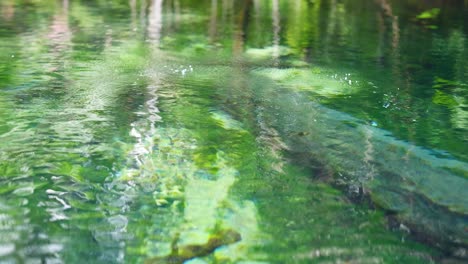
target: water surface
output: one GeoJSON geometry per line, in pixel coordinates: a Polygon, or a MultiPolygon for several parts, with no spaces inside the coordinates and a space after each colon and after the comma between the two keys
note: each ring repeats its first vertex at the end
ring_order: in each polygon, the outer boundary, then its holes
{"type": "Polygon", "coordinates": [[[159,263],[422,263],[466,260],[467,231],[467,96],[468,79],[467,1],[304,1],[217,0],[207,1],[172,0],[56,1],[4,0],[0,4],[0,261],[10,263],[159,263]]]}

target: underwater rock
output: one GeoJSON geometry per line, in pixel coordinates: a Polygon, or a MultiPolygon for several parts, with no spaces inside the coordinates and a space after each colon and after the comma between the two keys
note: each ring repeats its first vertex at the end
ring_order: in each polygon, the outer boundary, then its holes
{"type": "Polygon", "coordinates": [[[237,232],[231,229],[225,229],[227,230],[222,230],[215,233],[210,237],[207,243],[200,245],[187,245],[180,247],[177,244],[177,238],[173,241],[172,251],[170,255],[165,257],[158,257],[149,259],[144,262],[150,264],[181,264],[188,260],[199,257],[203,257],[209,255],[214,252],[217,248],[235,243],[241,241],[241,235],[237,232]]]}

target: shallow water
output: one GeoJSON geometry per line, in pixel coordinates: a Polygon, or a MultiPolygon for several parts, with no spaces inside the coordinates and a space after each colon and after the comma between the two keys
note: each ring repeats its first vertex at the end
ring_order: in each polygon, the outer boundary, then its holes
{"type": "Polygon", "coordinates": [[[467,1],[311,1],[253,0],[191,1],[187,0],[55,1],[3,0],[0,5],[0,263],[8,263],[156,263],[426,263],[443,261],[466,262],[468,214],[467,97],[468,82],[467,1]]]}

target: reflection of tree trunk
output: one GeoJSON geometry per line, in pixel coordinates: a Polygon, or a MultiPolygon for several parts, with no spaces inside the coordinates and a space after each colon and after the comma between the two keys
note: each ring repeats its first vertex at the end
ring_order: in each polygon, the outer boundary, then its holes
{"type": "Polygon", "coordinates": [[[212,0],[211,3],[211,14],[210,19],[209,38],[212,43],[213,43],[216,41],[217,33],[217,24],[218,6],[218,0],[212,0]]]}
{"type": "Polygon", "coordinates": [[[147,0],[140,0],[140,9],[139,13],[140,19],[140,25],[143,30],[146,28],[146,24],[147,14],[146,15],[147,0]]]}
{"type": "MultiPolygon", "coordinates": [[[[380,7],[381,13],[379,16],[381,17],[381,23],[380,30],[382,35],[385,35],[386,27],[387,23],[389,24],[388,27],[391,31],[391,48],[390,57],[392,68],[392,72],[396,83],[394,84],[398,87],[406,90],[410,89],[409,81],[407,77],[404,77],[410,75],[406,72],[402,73],[401,70],[400,49],[399,45],[400,39],[400,30],[399,26],[398,17],[394,15],[393,10],[391,6],[387,0],[376,0],[377,5],[380,7]]],[[[402,99],[401,104],[403,104],[405,109],[410,109],[412,97],[402,99]]],[[[409,126],[408,129],[410,138],[416,134],[413,126],[409,126]]],[[[382,46],[386,44],[382,44],[378,46],[382,46]]]]}
{"type": "Polygon", "coordinates": [[[327,19],[328,20],[327,27],[325,35],[325,41],[324,45],[322,45],[324,49],[323,54],[324,54],[326,59],[330,58],[329,57],[328,51],[328,47],[333,46],[332,42],[331,44],[331,38],[332,40],[335,31],[336,25],[336,12],[337,14],[336,8],[336,4],[337,6],[336,0],[331,0],[329,8],[330,8],[329,15],[327,19]]]}
{"type": "MultiPolygon", "coordinates": [[[[255,32],[260,32],[263,30],[261,26],[261,19],[262,1],[260,0],[253,0],[253,14],[252,21],[253,19],[252,31],[255,32]]],[[[258,39],[257,37],[254,41],[256,42],[256,39],[258,39]]]]}
{"type": "Polygon", "coordinates": [[[377,26],[379,34],[378,35],[378,44],[377,49],[378,59],[378,63],[380,63],[384,57],[385,55],[385,26],[384,19],[381,13],[382,12],[377,12],[376,16],[377,22],[377,26]]]}
{"type": "MultiPolygon", "coordinates": [[[[141,111],[142,118],[131,124],[132,128],[130,134],[134,138],[136,142],[131,153],[131,160],[129,166],[132,167],[139,172],[140,176],[151,176],[153,166],[151,157],[154,143],[154,138],[156,134],[156,122],[160,121],[159,110],[157,107],[158,96],[157,92],[160,80],[157,75],[150,81],[152,82],[147,88],[147,99],[145,103],[145,107],[143,111],[141,111]]],[[[162,25],[162,8],[163,0],[153,0],[149,8],[148,20],[148,40],[155,45],[152,46],[153,54],[158,52],[161,37],[162,25]]]]}
{"type": "Polygon", "coordinates": [[[71,40],[71,32],[69,26],[68,14],[69,4],[68,0],[62,0],[62,9],[54,16],[52,24],[50,29],[52,29],[48,35],[49,40],[50,39],[53,46],[54,51],[60,52],[67,48],[67,46],[71,40]]]}
{"type": "Polygon", "coordinates": [[[71,47],[71,40],[72,34],[69,25],[69,20],[68,16],[69,4],[68,0],[62,0],[62,9],[53,17],[53,21],[50,27],[50,31],[48,35],[48,39],[50,40],[51,48],[51,57],[53,58],[51,61],[51,65],[48,71],[57,71],[65,65],[60,65],[66,60],[63,60],[64,53],[71,47]]]}
{"type": "Polygon", "coordinates": [[[179,0],[175,0],[175,9],[178,16],[179,17],[181,13],[180,5],[180,1],[179,0]]]}
{"type": "Polygon", "coordinates": [[[392,47],[394,51],[398,51],[400,35],[398,23],[398,17],[393,14],[392,8],[389,3],[385,0],[376,0],[384,16],[389,18],[391,22],[392,34],[392,47]]]}
{"type": "Polygon", "coordinates": [[[310,24],[310,30],[308,34],[308,38],[307,45],[305,45],[304,56],[305,61],[310,62],[312,61],[314,54],[317,50],[317,43],[320,39],[320,27],[319,23],[321,15],[320,13],[322,4],[320,0],[316,0],[312,2],[307,2],[305,7],[301,8],[306,8],[310,11],[307,14],[308,20],[310,24]]]}
{"type": "Polygon", "coordinates": [[[275,64],[279,63],[278,62],[277,59],[279,58],[280,52],[280,17],[279,4],[279,0],[272,0],[273,2],[272,8],[273,34],[273,59],[275,60],[275,64]]]}
{"type": "Polygon", "coordinates": [[[136,20],[137,20],[136,4],[136,0],[129,0],[129,4],[131,12],[131,26],[132,30],[136,30],[137,24],[136,20]]]}
{"type": "Polygon", "coordinates": [[[15,10],[15,6],[13,3],[7,2],[5,3],[0,3],[1,17],[3,19],[7,21],[11,21],[14,16],[15,10]]]}
{"type": "Polygon", "coordinates": [[[399,67],[400,61],[399,48],[400,34],[398,22],[398,17],[393,14],[392,8],[390,4],[385,0],[376,0],[377,3],[381,10],[381,15],[379,15],[381,23],[380,25],[380,29],[383,35],[385,30],[386,18],[389,20],[390,24],[392,40],[391,42],[392,46],[391,51],[391,55],[393,63],[393,70],[394,74],[400,78],[401,75],[399,67]]]}
{"type": "MultiPolygon", "coordinates": [[[[376,0],[380,5],[383,15],[383,17],[387,17],[390,21],[390,25],[392,37],[391,54],[392,67],[392,71],[397,87],[404,89],[408,95],[410,94],[411,87],[409,78],[410,74],[405,70],[402,74],[402,65],[400,53],[400,30],[398,20],[398,16],[394,15],[393,10],[390,4],[385,0],[376,0]]],[[[400,99],[400,102],[404,109],[411,109],[413,104],[413,97],[411,96],[406,96],[400,99]]],[[[409,124],[407,128],[408,132],[408,137],[411,141],[415,142],[415,137],[417,133],[414,125],[409,124]]],[[[418,119],[417,112],[414,112],[412,118],[418,119]]],[[[406,156],[408,156],[412,150],[412,147],[408,149],[406,156]]],[[[408,123],[413,121],[407,120],[408,123]]]]}
{"type": "Polygon", "coordinates": [[[157,47],[159,47],[161,38],[162,22],[162,8],[163,0],[152,0],[149,10],[148,19],[149,19],[148,24],[148,40],[152,43],[157,47]]]}
{"type": "Polygon", "coordinates": [[[181,9],[180,8],[180,1],[178,0],[173,0],[173,9],[174,23],[174,27],[176,30],[179,26],[180,20],[181,9]]]}
{"type": "Polygon", "coordinates": [[[230,24],[228,23],[233,21],[228,21],[226,20],[232,16],[233,7],[234,3],[233,0],[222,0],[222,7],[221,20],[223,25],[230,24]]]}
{"type": "MultiPolygon", "coordinates": [[[[140,133],[144,137],[138,140],[144,140],[143,145],[147,146],[147,153],[152,154],[152,149],[153,141],[155,133],[155,126],[156,122],[160,120],[159,111],[156,105],[158,98],[157,92],[158,88],[158,85],[160,81],[158,77],[154,77],[152,80],[152,84],[148,85],[147,96],[148,98],[145,104],[146,107],[147,117],[145,121],[148,123],[144,126],[134,126],[133,129],[141,129],[140,133]]],[[[149,13],[148,34],[148,39],[155,45],[152,47],[154,53],[158,53],[161,39],[162,26],[162,16],[163,0],[153,0],[151,4],[149,13]]]]}
{"type": "Polygon", "coordinates": [[[249,17],[253,4],[252,0],[237,1],[235,4],[240,4],[234,9],[238,12],[234,14],[234,21],[233,52],[233,64],[232,71],[230,75],[231,80],[230,83],[232,88],[226,91],[226,97],[231,102],[233,102],[231,108],[236,110],[232,112],[237,113],[246,120],[255,120],[254,117],[255,112],[252,101],[253,97],[248,80],[248,74],[242,64],[241,60],[237,59],[243,55],[246,34],[249,24],[249,17]]]}
{"type": "Polygon", "coordinates": [[[245,40],[247,35],[247,30],[249,23],[249,17],[251,9],[253,3],[252,0],[244,0],[240,9],[235,22],[236,23],[235,28],[233,48],[233,55],[238,56],[239,56],[243,53],[244,45],[245,40]]]}

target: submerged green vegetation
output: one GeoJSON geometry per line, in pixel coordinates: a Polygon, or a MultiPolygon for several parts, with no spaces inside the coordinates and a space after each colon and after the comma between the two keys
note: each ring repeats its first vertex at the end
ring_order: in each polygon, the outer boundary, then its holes
{"type": "Polygon", "coordinates": [[[467,86],[468,80],[466,2],[435,1],[429,5],[420,1],[224,0],[201,1],[175,0],[55,1],[7,0],[0,2],[0,236],[0,262],[131,263],[425,263],[466,261],[468,202],[467,86]]]}

